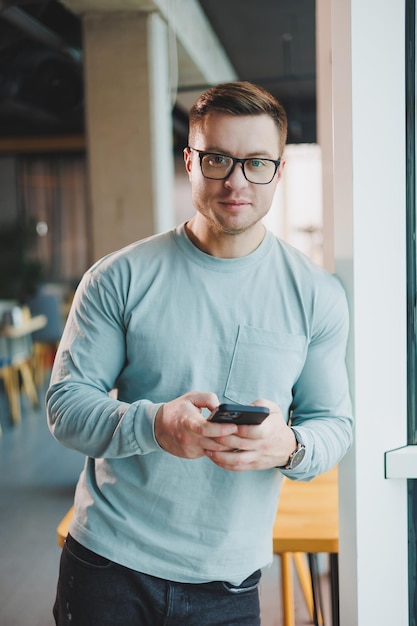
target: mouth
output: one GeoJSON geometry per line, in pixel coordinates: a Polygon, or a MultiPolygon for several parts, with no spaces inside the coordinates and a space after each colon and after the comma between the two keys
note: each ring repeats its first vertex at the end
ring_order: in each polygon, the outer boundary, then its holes
{"type": "Polygon", "coordinates": [[[248,200],[240,199],[222,199],[224,200],[220,200],[220,204],[225,208],[232,211],[238,211],[250,205],[251,204],[248,200]]]}

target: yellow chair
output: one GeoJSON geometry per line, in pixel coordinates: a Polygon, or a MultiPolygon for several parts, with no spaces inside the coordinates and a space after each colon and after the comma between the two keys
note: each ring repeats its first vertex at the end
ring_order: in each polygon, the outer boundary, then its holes
{"type": "Polygon", "coordinates": [[[20,396],[19,385],[18,372],[13,366],[7,350],[6,340],[0,336],[0,377],[3,379],[5,391],[8,402],[13,423],[19,423],[21,420],[20,396]]]}
{"type": "Polygon", "coordinates": [[[9,350],[12,368],[18,381],[20,376],[23,390],[34,408],[39,405],[38,393],[36,388],[32,366],[33,352],[33,347],[31,335],[29,334],[19,337],[15,337],[8,339],[9,343],[9,350]]]}
{"type": "Polygon", "coordinates": [[[31,317],[29,312],[19,325],[7,325],[0,328],[0,358],[4,364],[3,376],[14,422],[19,422],[21,417],[20,406],[20,378],[23,389],[33,406],[39,406],[39,401],[33,373],[33,350],[32,333],[46,325],[48,319],[42,315],[31,317]]]}

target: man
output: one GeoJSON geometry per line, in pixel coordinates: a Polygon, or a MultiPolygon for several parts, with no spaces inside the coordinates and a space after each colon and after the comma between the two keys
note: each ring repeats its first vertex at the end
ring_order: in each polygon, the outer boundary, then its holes
{"type": "Polygon", "coordinates": [[[212,87],[197,100],[190,113],[189,146],[183,151],[196,213],[190,221],[172,231],[135,243],[97,262],[84,276],[76,295],[55,362],[47,400],[50,428],[57,439],[88,457],[75,494],[75,513],[63,552],[54,614],[57,624],[86,625],[256,626],[260,624],[258,590],[261,568],[272,560],[271,532],[283,473],[296,480],[308,480],[339,462],[351,444],[352,420],[344,358],[348,326],[346,300],[339,282],[288,245],[275,238],[262,224],[283,173],[287,122],[283,108],[268,92],[250,83],[238,82],[212,87]],[[205,417],[222,402],[263,405],[271,412],[261,425],[216,424],[205,417]]]}

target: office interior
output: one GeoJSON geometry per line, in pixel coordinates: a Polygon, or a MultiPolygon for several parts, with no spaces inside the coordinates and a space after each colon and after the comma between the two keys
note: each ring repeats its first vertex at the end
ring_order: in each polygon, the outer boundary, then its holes
{"type": "MultiPolygon", "coordinates": [[[[0,213],[3,226],[22,212],[26,218],[35,217],[37,258],[46,272],[49,295],[58,295],[67,307],[79,276],[94,260],[136,239],[173,227],[193,212],[180,156],[186,141],[186,110],[207,85],[230,80],[259,78],[287,102],[291,120],[288,153],[288,179],[280,189],[268,226],[339,276],[348,294],[351,316],[348,362],[356,422],[354,447],[339,467],[339,569],[340,625],[345,626],[403,626],[416,624],[415,587],[415,539],[412,516],[415,471],[413,429],[409,426],[410,388],[409,255],[413,224],[407,212],[413,195],[409,188],[415,180],[410,144],[414,132],[410,122],[409,49],[415,41],[413,26],[414,1],[324,0],[296,2],[238,2],[75,0],[58,3],[7,3],[0,16],[10,29],[24,29],[21,12],[30,13],[35,23],[42,22],[42,5],[55,4],[59,14],[52,49],[66,58],[67,67],[81,69],[83,99],[63,119],[45,120],[38,108],[36,122],[26,129],[22,109],[11,123],[10,101],[0,106],[0,213]],[[310,47],[302,79],[297,76],[297,37],[305,37],[310,47]],[[298,195],[313,171],[307,211],[298,195]],[[267,67],[268,50],[280,50],[280,69],[267,67]],[[263,41],[261,72],[249,64],[263,41]],[[296,108],[291,96],[301,97],[304,88],[308,106],[296,108]],[[71,15],[67,41],[62,31],[63,13],[71,15]],[[272,14],[277,4],[283,13],[272,14]]],[[[30,404],[25,396],[21,423],[16,429],[3,421],[3,439],[30,423],[23,412],[30,404]]]]}

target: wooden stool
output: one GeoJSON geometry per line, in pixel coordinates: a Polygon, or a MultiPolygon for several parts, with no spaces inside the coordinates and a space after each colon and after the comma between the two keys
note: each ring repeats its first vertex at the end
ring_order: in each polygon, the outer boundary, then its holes
{"type": "Polygon", "coordinates": [[[18,378],[18,373],[6,359],[0,358],[0,377],[3,378],[6,395],[9,405],[11,417],[14,424],[20,423],[21,419],[20,394],[18,378]]]}
{"type": "MultiPolygon", "coordinates": [[[[309,482],[301,482],[284,479],[273,531],[273,552],[281,557],[284,626],[295,626],[293,585],[292,564],[290,558],[291,553],[305,553],[311,555],[322,553],[330,553],[330,567],[332,602],[332,616],[333,626],[339,626],[338,577],[338,490],[337,467],[309,482]]],[[[315,582],[314,559],[310,559],[310,570],[313,574],[312,588],[313,600],[313,619],[317,625],[322,618],[319,594],[315,582]]]]}

